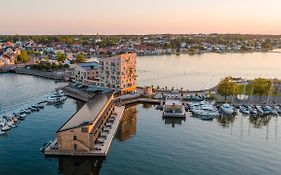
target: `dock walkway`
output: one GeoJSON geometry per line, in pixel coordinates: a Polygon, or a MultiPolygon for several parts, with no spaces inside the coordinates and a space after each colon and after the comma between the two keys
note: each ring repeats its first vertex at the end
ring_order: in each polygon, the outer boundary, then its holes
{"type": "Polygon", "coordinates": [[[95,150],[93,151],[93,155],[98,156],[107,156],[107,155],[109,151],[113,140],[118,128],[120,122],[122,118],[125,108],[124,106],[120,107],[115,106],[115,111],[117,115],[115,118],[115,122],[114,120],[112,127],[111,125],[111,129],[106,137],[105,141],[102,147],[102,144],[101,146],[102,150],[95,150]]]}
{"type": "Polygon", "coordinates": [[[161,100],[159,99],[145,98],[135,98],[133,99],[129,99],[125,100],[124,98],[123,102],[125,105],[137,103],[147,103],[160,104],[161,102],[161,100]]]}

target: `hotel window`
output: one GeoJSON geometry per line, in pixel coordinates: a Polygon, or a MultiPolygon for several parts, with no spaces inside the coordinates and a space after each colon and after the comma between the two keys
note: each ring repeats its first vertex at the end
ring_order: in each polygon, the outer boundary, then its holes
{"type": "Polygon", "coordinates": [[[73,140],[77,140],[77,136],[73,136],[73,140]]]}
{"type": "Polygon", "coordinates": [[[81,132],[85,132],[83,133],[88,132],[88,127],[81,127],[81,132]]]}
{"type": "Polygon", "coordinates": [[[73,148],[76,152],[77,148],[77,144],[74,144],[73,147],[73,148]]]}

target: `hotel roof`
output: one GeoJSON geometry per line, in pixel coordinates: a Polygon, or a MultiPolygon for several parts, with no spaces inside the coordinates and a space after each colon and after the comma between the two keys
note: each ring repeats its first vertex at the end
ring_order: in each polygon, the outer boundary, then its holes
{"type": "Polygon", "coordinates": [[[89,62],[79,63],[76,65],[81,66],[79,67],[86,69],[84,70],[98,69],[100,66],[98,62],[92,61],[94,62],[89,62]]]}
{"type": "Polygon", "coordinates": [[[56,132],[59,132],[87,125],[94,122],[95,121],[97,117],[105,106],[108,101],[113,94],[113,92],[108,92],[110,93],[99,94],[90,100],[78,111],[56,132]]]}

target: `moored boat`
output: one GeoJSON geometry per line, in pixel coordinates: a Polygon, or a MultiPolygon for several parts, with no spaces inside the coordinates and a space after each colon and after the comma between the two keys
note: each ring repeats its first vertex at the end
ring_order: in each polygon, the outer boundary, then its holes
{"type": "Polygon", "coordinates": [[[239,110],[242,114],[247,115],[251,114],[250,113],[249,107],[245,105],[241,105],[240,107],[239,105],[239,110]]]}
{"type": "Polygon", "coordinates": [[[186,115],[185,108],[181,101],[176,99],[167,99],[165,102],[165,103],[163,107],[163,117],[176,117],[174,118],[181,117],[185,117],[186,115]]]}
{"type": "Polygon", "coordinates": [[[11,127],[6,124],[5,126],[0,129],[3,131],[7,131],[11,129],[11,127]]]}
{"type": "Polygon", "coordinates": [[[199,117],[203,120],[211,120],[219,116],[219,113],[216,107],[211,103],[205,101],[201,101],[203,102],[193,104],[189,104],[190,108],[190,110],[193,114],[194,115],[199,117]]]}
{"type": "Polygon", "coordinates": [[[234,115],[235,114],[235,110],[234,107],[227,103],[223,104],[220,108],[220,111],[227,115],[234,115]]]}
{"type": "Polygon", "coordinates": [[[256,107],[258,114],[259,115],[263,116],[265,113],[261,106],[259,105],[256,106],[256,107]]]}

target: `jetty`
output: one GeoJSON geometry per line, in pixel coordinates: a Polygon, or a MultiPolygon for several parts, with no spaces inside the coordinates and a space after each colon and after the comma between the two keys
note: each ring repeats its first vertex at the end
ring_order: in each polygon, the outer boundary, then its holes
{"type": "Polygon", "coordinates": [[[47,147],[43,149],[46,156],[79,156],[98,157],[102,157],[107,156],[116,132],[117,130],[125,109],[125,106],[115,102],[114,99],[114,92],[109,92],[111,93],[98,94],[87,102],[87,103],[61,126],[56,133],[57,134],[57,138],[47,145],[47,147]]]}

